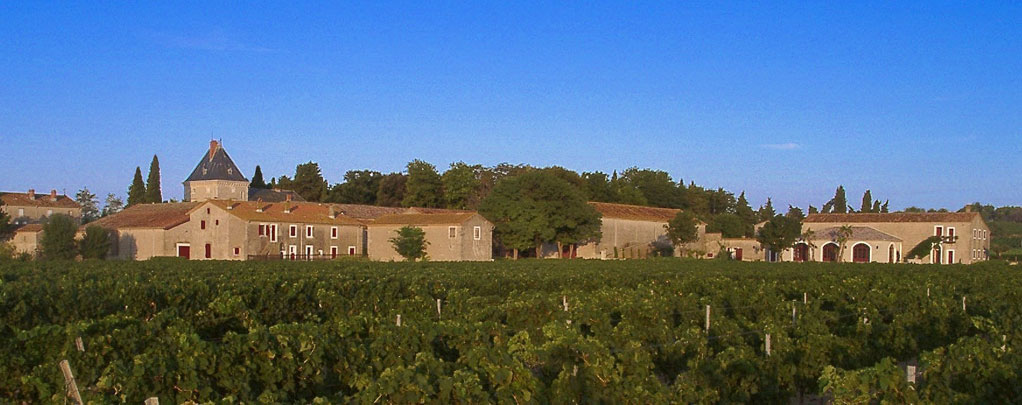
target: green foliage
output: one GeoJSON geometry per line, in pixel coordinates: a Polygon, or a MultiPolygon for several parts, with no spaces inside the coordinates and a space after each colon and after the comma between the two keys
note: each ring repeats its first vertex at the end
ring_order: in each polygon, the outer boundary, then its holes
{"type": "Polygon", "coordinates": [[[86,188],[83,188],[77,192],[75,200],[81,207],[81,222],[84,224],[95,220],[99,218],[100,214],[97,197],[86,188]]]}
{"type": "Polygon", "coordinates": [[[538,257],[542,243],[583,243],[589,241],[598,241],[600,237],[600,217],[598,212],[586,202],[580,190],[551,172],[535,170],[503,179],[480,205],[479,212],[494,224],[494,234],[505,247],[516,250],[523,250],[534,246],[538,257]]]}
{"type": "Polygon", "coordinates": [[[620,181],[634,189],[639,191],[648,205],[659,207],[672,208],[682,208],[684,205],[676,184],[669,174],[661,170],[641,169],[636,167],[632,167],[621,173],[620,181]]]}
{"type": "Polygon", "coordinates": [[[905,255],[905,259],[921,259],[929,256],[936,247],[940,246],[941,240],[941,236],[932,236],[922,241],[914,247],[905,255]]]}
{"type": "Polygon", "coordinates": [[[402,205],[406,207],[415,207],[438,208],[443,207],[443,196],[442,191],[443,183],[441,178],[434,165],[424,161],[419,160],[415,160],[407,164],[406,168],[408,175],[402,205]]]}
{"type": "Polygon", "coordinates": [[[0,243],[6,241],[12,237],[15,229],[15,225],[11,223],[11,218],[9,214],[2,208],[6,203],[0,198],[0,243]]]}
{"type": "Polygon", "coordinates": [[[376,204],[381,206],[396,207],[401,207],[405,194],[407,179],[406,175],[399,173],[392,173],[382,177],[379,186],[376,197],[376,204]]]}
{"type": "Polygon", "coordinates": [[[737,238],[745,236],[751,226],[744,222],[742,218],[735,214],[725,213],[713,217],[707,226],[706,232],[710,233],[715,232],[720,232],[724,238],[737,238]]]}
{"type": "Polygon", "coordinates": [[[792,247],[801,235],[801,222],[799,218],[792,216],[776,215],[760,228],[756,239],[765,247],[775,252],[780,252],[788,248],[792,247]]]}
{"type": "Polygon", "coordinates": [[[685,244],[696,241],[698,236],[698,228],[699,221],[693,214],[687,211],[680,211],[667,223],[667,235],[675,246],[681,247],[685,244]]]}
{"type": "Polygon", "coordinates": [[[762,222],[764,221],[768,221],[775,217],[776,212],[772,204],[772,199],[768,197],[765,205],[760,207],[758,211],[758,221],[762,222]]]}
{"type": "Polygon", "coordinates": [[[83,259],[105,259],[112,245],[110,232],[101,227],[93,225],[86,227],[83,238],[78,243],[78,249],[83,259]]]}
{"type": "Polygon", "coordinates": [[[396,236],[389,239],[396,252],[408,261],[415,261],[418,259],[425,258],[426,254],[426,248],[429,242],[425,240],[425,232],[420,228],[412,226],[405,226],[395,231],[396,236]]]}
{"type": "Polygon", "coordinates": [[[161,175],[158,158],[154,154],[151,164],[145,189],[145,203],[163,203],[161,185],[161,175]]]}
{"type": "Polygon", "coordinates": [[[824,213],[848,213],[848,205],[845,191],[843,186],[838,186],[835,192],[835,196],[829,201],[823,205],[821,212],[824,213]]]}
{"type": "Polygon", "coordinates": [[[448,170],[444,172],[441,178],[443,190],[443,195],[446,207],[450,209],[469,209],[472,196],[481,183],[479,178],[479,174],[483,167],[479,165],[468,165],[463,162],[457,162],[451,164],[448,170]]]}
{"type": "Polygon", "coordinates": [[[260,165],[256,165],[254,173],[252,179],[250,183],[250,188],[261,189],[265,189],[269,188],[264,179],[264,178],[260,165]]]}
{"type": "MultiPolygon", "coordinates": [[[[325,200],[327,193],[327,182],[323,177],[318,163],[310,162],[297,165],[294,179],[290,183],[288,187],[281,186],[281,188],[286,188],[292,190],[308,202],[319,202],[325,200]]],[[[286,179],[285,175],[280,178],[286,179]]]]}
{"type": "Polygon", "coordinates": [[[1015,403],[1021,394],[1019,383],[1022,360],[1018,353],[1022,293],[1016,288],[1017,270],[1008,265],[939,266],[732,263],[727,261],[661,259],[638,261],[506,261],[490,263],[218,262],[173,260],[0,263],[0,398],[12,403],[62,403],[65,385],[55,364],[67,358],[86,403],[140,403],[153,395],[168,403],[588,403],[794,403],[800,398],[846,403],[1015,403]],[[915,384],[906,382],[903,364],[918,359],[920,377],[915,384]],[[704,331],[704,305],[712,305],[712,327],[704,331]],[[764,332],[772,335],[772,355],[764,353],[764,332]],[[968,294],[969,312],[961,311],[961,295],[968,294]],[[86,351],[75,350],[75,337],[81,337],[86,351]],[[438,298],[442,304],[442,317],[435,311],[438,298]]]}
{"type": "Polygon", "coordinates": [[[49,217],[47,221],[43,226],[40,244],[40,253],[42,258],[50,260],[73,260],[77,255],[77,245],[75,239],[75,235],[77,231],[77,226],[75,222],[71,217],[60,214],[56,214],[49,217]]]}
{"type": "Polygon", "coordinates": [[[110,215],[115,214],[119,212],[124,209],[124,204],[121,199],[114,194],[109,192],[105,200],[104,208],[102,209],[101,216],[104,217],[110,215]]]}
{"type": "Polygon", "coordinates": [[[874,212],[873,210],[874,202],[871,195],[871,192],[868,188],[863,195],[859,212],[866,213],[874,212]]]}
{"type": "Polygon", "coordinates": [[[128,195],[127,206],[131,206],[137,204],[146,202],[146,189],[141,172],[140,167],[137,167],[131,184],[128,190],[128,195]]]}
{"type": "Polygon", "coordinates": [[[344,176],[344,182],[331,187],[328,197],[328,202],[351,204],[356,204],[375,205],[377,202],[377,196],[383,176],[381,173],[369,170],[359,170],[357,171],[347,171],[344,176]]]}

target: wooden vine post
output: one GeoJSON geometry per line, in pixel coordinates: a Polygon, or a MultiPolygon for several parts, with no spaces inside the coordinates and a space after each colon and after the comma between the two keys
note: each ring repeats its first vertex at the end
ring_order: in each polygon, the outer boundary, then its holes
{"type": "Polygon", "coordinates": [[[80,352],[84,352],[85,351],[83,341],[81,337],[79,336],[80,337],[76,337],[75,342],[76,349],[80,352]]]}
{"type": "Polygon", "coordinates": [[[401,326],[401,316],[399,313],[396,318],[396,326],[399,327],[401,326]]]}
{"type": "Polygon", "coordinates": [[[967,312],[966,301],[966,296],[963,296],[962,299],[962,304],[963,312],[967,312]]]}
{"type": "Polygon", "coordinates": [[[144,403],[146,405],[159,405],[159,401],[157,397],[151,397],[147,399],[146,399],[144,403]]]}
{"type": "Polygon", "coordinates": [[[566,297],[567,296],[562,296],[562,301],[563,311],[568,312],[569,310],[568,303],[566,297]]]}
{"type": "Polygon", "coordinates": [[[912,365],[908,365],[907,367],[906,365],[906,370],[907,382],[912,383],[916,383],[916,375],[917,367],[912,365]]]}
{"type": "Polygon", "coordinates": [[[441,318],[441,301],[438,297],[438,299],[436,299],[436,308],[438,316],[438,319],[441,318]]]}
{"type": "Polygon", "coordinates": [[[710,329],[711,323],[711,306],[706,304],[705,309],[705,330],[708,335],[710,329]]]}
{"type": "Polygon", "coordinates": [[[767,333],[765,335],[765,352],[767,356],[771,356],[771,334],[767,333]]]}
{"type": "Polygon", "coordinates": [[[82,405],[83,403],[73,375],[67,360],[62,360],[59,365],[64,377],[66,389],[66,396],[70,396],[76,405],[82,405]]]}
{"type": "Polygon", "coordinates": [[[793,299],[792,304],[792,326],[795,327],[796,325],[796,319],[797,315],[795,302],[793,299]]]}

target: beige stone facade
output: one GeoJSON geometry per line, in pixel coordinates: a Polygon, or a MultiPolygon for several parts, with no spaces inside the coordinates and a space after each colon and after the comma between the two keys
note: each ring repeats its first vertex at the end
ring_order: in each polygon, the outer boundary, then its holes
{"type": "Polygon", "coordinates": [[[385,215],[368,224],[368,255],[370,259],[380,261],[401,261],[405,259],[397,253],[390,241],[403,226],[413,226],[421,228],[425,233],[427,259],[433,261],[492,261],[493,248],[492,239],[493,224],[475,212],[435,213],[421,213],[414,210],[410,213],[385,215]]]}
{"type": "MultiPolygon", "coordinates": [[[[820,230],[848,225],[855,227],[866,227],[894,237],[901,241],[901,249],[895,248],[895,260],[899,252],[904,262],[904,255],[921,242],[932,236],[942,236],[943,241],[938,249],[923,259],[912,261],[917,263],[962,264],[969,264],[987,260],[990,244],[990,229],[978,212],[963,212],[961,213],[881,213],[829,214],[810,214],[803,223],[803,230],[820,230]]],[[[872,241],[873,251],[877,254],[869,261],[876,262],[886,262],[890,261],[891,241],[872,241]]],[[[855,242],[848,241],[850,247],[845,254],[850,254],[855,242]]]]}
{"type": "Polygon", "coordinates": [[[56,190],[51,190],[49,194],[38,194],[32,189],[25,193],[3,192],[0,196],[4,203],[0,208],[10,216],[12,224],[20,225],[41,223],[48,217],[56,214],[67,215],[80,222],[81,218],[81,206],[71,198],[65,195],[58,195],[56,190]]]}
{"type": "Polygon", "coordinates": [[[249,183],[246,181],[204,180],[206,181],[192,181],[183,183],[185,187],[184,200],[187,201],[224,200],[229,200],[248,201],[249,183]]]}
{"type": "Polygon", "coordinates": [[[42,226],[39,224],[29,224],[18,228],[9,242],[14,248],[15,254],[28,254],[34,256],[38,254],[39,249],[42,236],[42,226]]]}

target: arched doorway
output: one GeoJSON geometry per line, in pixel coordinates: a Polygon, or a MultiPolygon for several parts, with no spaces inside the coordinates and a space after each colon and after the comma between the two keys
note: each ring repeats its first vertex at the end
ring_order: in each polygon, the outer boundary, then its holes
{"type": "Polygon", "coordinates": [[[866,263],[870,262],[871,249],[869,244],[862,243],[858,244],[853,247],[853,262],[858,263],[866,263]]]}
{"type": "Polygon", "coordinates": [[[895,263],[895,248],[893,242],[889,247],[889,263],[895,263]]]}
{"type": "Polygon", "coordinates": [[[796,262],[803,262],[808,261],[809,252],[809,248],[807,243],[801,242],[794,245],[793,253],[793,260],[796,262]]]}
{"type": "Polygon", "coordinates": [[[838,245],[834,243],[829,243],[824,245],[822,249],[822,261],[827,262],[836,262],[838,255],[838,245]]]}

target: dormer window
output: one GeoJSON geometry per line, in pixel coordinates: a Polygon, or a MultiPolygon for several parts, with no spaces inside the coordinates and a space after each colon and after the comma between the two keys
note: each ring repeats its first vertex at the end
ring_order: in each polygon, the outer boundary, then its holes
{"type": "Polygon", "coordinates": [[[208,171],[209,170],[205,168],[204,167],[202,171],[203,175],[206,175],[208,171]]]}

